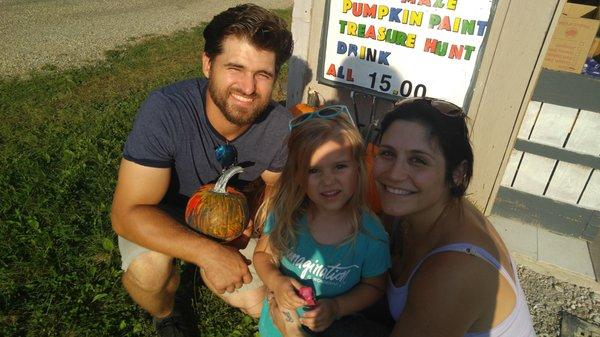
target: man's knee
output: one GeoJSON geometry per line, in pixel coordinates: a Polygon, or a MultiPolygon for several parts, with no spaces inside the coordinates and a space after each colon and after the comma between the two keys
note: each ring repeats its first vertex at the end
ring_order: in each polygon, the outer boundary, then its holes
{"type": "Polygon", "coordinates": [[[136,257],[131,263],[123,275],[123,281],[126,287],[133,286],[144,291],[153,292],[164,290],[169,284],[176,272],[173,262],[173,258],[157,252],[147,252],[136,257]]]}

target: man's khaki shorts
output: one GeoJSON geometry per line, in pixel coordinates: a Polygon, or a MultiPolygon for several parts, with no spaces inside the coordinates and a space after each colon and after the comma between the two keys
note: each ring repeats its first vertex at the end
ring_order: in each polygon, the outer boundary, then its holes
{"type": "MultiPolygon", "coordinates": [[[[121,269],[126,272],[129,266],[138,256],[151,250],[130,241],[120,236],[118,238],[118,244],[122,262],[121,269]]],[[[240,291],[246,291],[255,289],[263,285],[254,267],[254,264],[250,264],[248,267],[252,277],[252,281],[248,284],[244,284],[241,288],[232,293],[226,295],[232,295],[240,291]]],[[[256,238],[251,238],[246,247],[239,252],[249,260],[252,260],[253,253],[258,239],[256,238]]]]}

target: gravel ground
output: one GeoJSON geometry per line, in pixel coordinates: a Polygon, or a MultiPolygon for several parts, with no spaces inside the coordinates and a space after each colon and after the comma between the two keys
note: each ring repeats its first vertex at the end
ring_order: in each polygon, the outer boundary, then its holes
{"type": "MultiPolygon", "coordinates": [[[[61,68],[77,66],[103,58],[104,52],[143,36],[165,34],[195,26],[204,21],[208,21],[216,14],[234,5],[249,1],[219,0],[96,0],[0,0],[0,75],[21,75],[32,69],[37,69],[47,64],[61,68]]],[[[252,2],[267,8],[287,8],[292,6],[294,0],[252,0],[252,2]]]]}
{"type": "Polygon", "coordinates": [[[519,265],[518,272],[521,283],[527,298],[534,323],[534,327],[538,337],[560,336],[560,312],[565,311],[590,323],[600,326],[600,294],[593,291],[589,288],[579,286],[566,282],[559,281],[555,277],[543,275],[519,265]]]}

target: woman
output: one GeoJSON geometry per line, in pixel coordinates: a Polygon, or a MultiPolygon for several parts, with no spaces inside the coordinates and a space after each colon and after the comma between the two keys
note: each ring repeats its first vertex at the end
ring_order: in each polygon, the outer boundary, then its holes
{"type": "Polygon", "coordinates": [[[432,98],[415,98],[402,101],[382,120],[379,147],[373,170],[380,194],[383,212],[399,219],[392,230],[392,266],[388,291],[388,300],[391,313],[396,322],[391,337],[425,336],[432,337],[472,336],[535,336],[525,298],[518,280],[515,266],[499,235],[482,214],[464,196],[472,175],[473,159],[464,112],[453,104],[432,98]]]}

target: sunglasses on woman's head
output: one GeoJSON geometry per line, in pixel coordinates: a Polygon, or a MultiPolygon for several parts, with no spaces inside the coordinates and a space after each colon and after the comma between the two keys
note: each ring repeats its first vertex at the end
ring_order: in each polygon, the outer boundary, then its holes
{"type": "Polygon", "coordinates": [[[225,170],[232,166],[237,164],[237,150],[233,145],[229,144],[223,144],[215,147],[215,154],[216,158],[220,163],[223,170],[225,170]]]}
{"type": "Polygon", "coordinates": [[[461,108],[452,103],[448,102],[444,100],[426,97],[415,97],[402,100],[395,103],[395,107],[414,102],[425,102],[441,114],[450,117],[465,117],[466,115],[461,108]]]}
{"type": "Polygon", "coordinates": [[[310,113],[305,113],[294,118],[289,122],[289,127],[290,131],[294,128],[314,118],[332,119],[343,113],[347,116],[348,119],[354,126],[355,124],[351,116],[347,107],[343,105],[332,105],[318,110],[310,113]]]}

